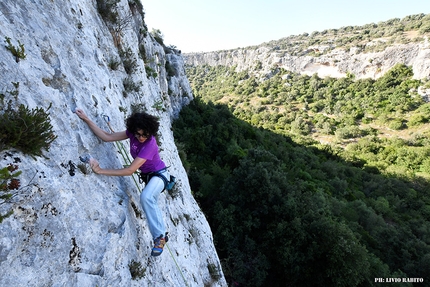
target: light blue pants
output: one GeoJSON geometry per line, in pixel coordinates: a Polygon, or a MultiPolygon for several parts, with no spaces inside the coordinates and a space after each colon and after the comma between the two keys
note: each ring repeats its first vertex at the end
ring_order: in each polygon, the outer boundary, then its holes
{"type": "MultiPolygon", "coordinates": [[[[164,222],[162,214],[160,209],[158,205],[158,198],[160,194],[164,188],[164,182],[161,178],[157,176],[153,176],[142,191],[140,198],[141,204],[147,218],[149,229],[152,235],[153,239],[155,239],[161,235],[164,237],[166,231],[164,222]]],[[[166,170],[161,172],[168,180],[170,177],[169,172],[166,170]]]]}

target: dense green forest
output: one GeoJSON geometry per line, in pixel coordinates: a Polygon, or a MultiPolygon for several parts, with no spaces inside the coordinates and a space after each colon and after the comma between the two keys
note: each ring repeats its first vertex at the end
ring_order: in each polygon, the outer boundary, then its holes
{"type": "Polygon", "coordinates": [[[320,78],[316,75],[310,76],[297,74],[281,69],[274,71],[272,77],[263,81],[249,71],[235,72],[235,68],[202,66],[188,67],[187,73],[196,96],[207,102],[226,104],[236,117],[256,127],[261,127],[270,131],[293,138],[294,142],[316,145],[320,143],[330,144],[332,148],[341,150],[344,157],[352,161],[363,161],[364,166],[376,168],[386,174],[395,174],[399,176],[421,177],[430,178],[430,122],[430,103],[425,102],[418,92],[419,87],[427,87],[428,83],[414,79],[412,69],[404,65],[398,64],[378,80],[368,79],[355,80],[353,75],[338,79],[334,78],[320,78]]]}
{"type": "MultiPolygon", "coordinates": [[[[173,127],[182,160],[187,170],[194,195],[206,215],[213,232],[215,243],[227,281],[233,286],[381,286],[376,278],[420,278],[417,282],[386,283],[392,286],[430,286],[430,104],[418,90],[430,87],[428,80],[414,79],[412,68],[399,63],[379,79],[356,79],[352,73],[343,78],[336,78],[302,75],[274,66],[269,73],[263,71],[261,62],[257,61],[250,70],[237,71],[235,67],[187,66],[186,71],[196,100],[182,110],[173,127]]],[[[327,30],[289,37],[260,45],[271,48],[273,52],[299,56],[308,55],[317,57],[335,48],[357,48],[364,53],[384,50],[387,46],[423,40],[430,32],[430,15],[419,14],[369,25],[327,30]],[[327,46],[324,51],[312,49],[312,45],[327,46]]]]}
{"type": "MultiPolygon", "coordinates": [[[[353,76],[339,79],[304,76],[280,70],[272,78],[260,81],[247,71],[236,73],[233,68],[219,67],[188,67],[187,71],[196,99],[182,110],[173,127],[176,141],[195,196],[208,219],[227,280],[236,286],[376,286],[375,278],[424,278],[420,286],[430,286],[430,152],[428,127],[430,105],[417,94],[417,88],[426,84],[413,78],[412,69],[399,64],[378,80],[355,80],[353,76]],[[323,135],[330,139],[330,144],[323,144],[318,139],[323,135]],[[394,133],[392,137],[385,137],[382,130],[388,129],[394,133]]],[[[402,283],[396,286],[412,286],[412,283],[402,283]]]]}

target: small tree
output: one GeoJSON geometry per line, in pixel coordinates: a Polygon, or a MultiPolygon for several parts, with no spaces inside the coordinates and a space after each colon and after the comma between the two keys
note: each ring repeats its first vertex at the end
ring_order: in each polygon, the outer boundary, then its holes
{"type": "Polygon", "coordinates": [[[160,45],[164,46],[164,36],[162,32],[160,31],[162,30],[157,29],[153,29],[151,32],[151,33],[154,38],[160,45]]]}
{"type": "MultiPolygon", "coordinates": [[[[15,172],[19,167],[15,165],[9,165],[1,169],[0,170],[0,204],[9,202],[16,192],[15,190],[18,190],[20,186],[20,182],[17,178],[21,173],[21,171],[15,172]]],[[[0,223],[6,218],[13,214],[13,210],[7,210],[5,214],[0,213],[0,223]]]]}
{"type": "Polygon", "coordinates": [[[16,46],[12,45],[11,40],[11,38],[7,37],[5,37],[5,40],[8,45],[6,47],[15,57],[16,62],[19,62],[21,58],[22,59],[25,59],[26,57],[24,45],[18,39],[18,42],[19,46],[16,46]]]}
{"type": "Polygon", "coordinates": [[[54,134],[50,120],[49,115],[47,112],[50,108],[50,106],[45,110],[39,107],[30,110],[28,107],[21,104],[17,110],[11,109],[10,105],[4,113],[0,117],[0,150],[11,148],[15,148],[26,154],[42,156],[42,149],[48,150],[51,143],[58,137],[54,134]]]}

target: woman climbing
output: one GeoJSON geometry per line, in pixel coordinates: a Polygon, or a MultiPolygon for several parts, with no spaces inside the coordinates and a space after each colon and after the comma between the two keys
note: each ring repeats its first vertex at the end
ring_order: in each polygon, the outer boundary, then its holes
{"type": "Polygon", "coordinates": [[[119,132],[108,133],[100,128],[92,121],[88,117],[82,109],[76,109],[77,116],[84,121],[97,137],[106,142],[120,141],[126,139],[130,139],[130,153],[134,160],[127,167],[120,169],[105,169],[100,167],[98,161],[92,158],[88,161],[93,171],[98,174],[112,176],[129,176],[139,169],[144,178],[149,174],[157,173],[159,175],[150,177],[143,190],[140,196],[141,205],[146,215],[150,231],[152,235],[154,243],[151,254],[153,256],[159,256],[162,252],[165,244],[168,240],[161,211],[158,205],[158,197],[165,187],[165,183],[162,177],[169,178],[169,174],[166,167],[165,163],[160,159],[159,150],[155,137],[159,128],[159,123],[156,117],[145,113],[135,113],[126,119],[126,130],[119,132]]]}

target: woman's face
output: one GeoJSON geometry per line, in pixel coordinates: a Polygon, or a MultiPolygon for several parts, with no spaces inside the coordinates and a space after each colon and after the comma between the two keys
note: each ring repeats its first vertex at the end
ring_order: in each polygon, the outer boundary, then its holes
{"type": "Polygon", "coordinates": [[[134,133],[134,135],[138,140],[141,143],[145,142],[149,136],[149,135],[142,130],[140,129],[138,129],[137,132],[134,133]]]}

